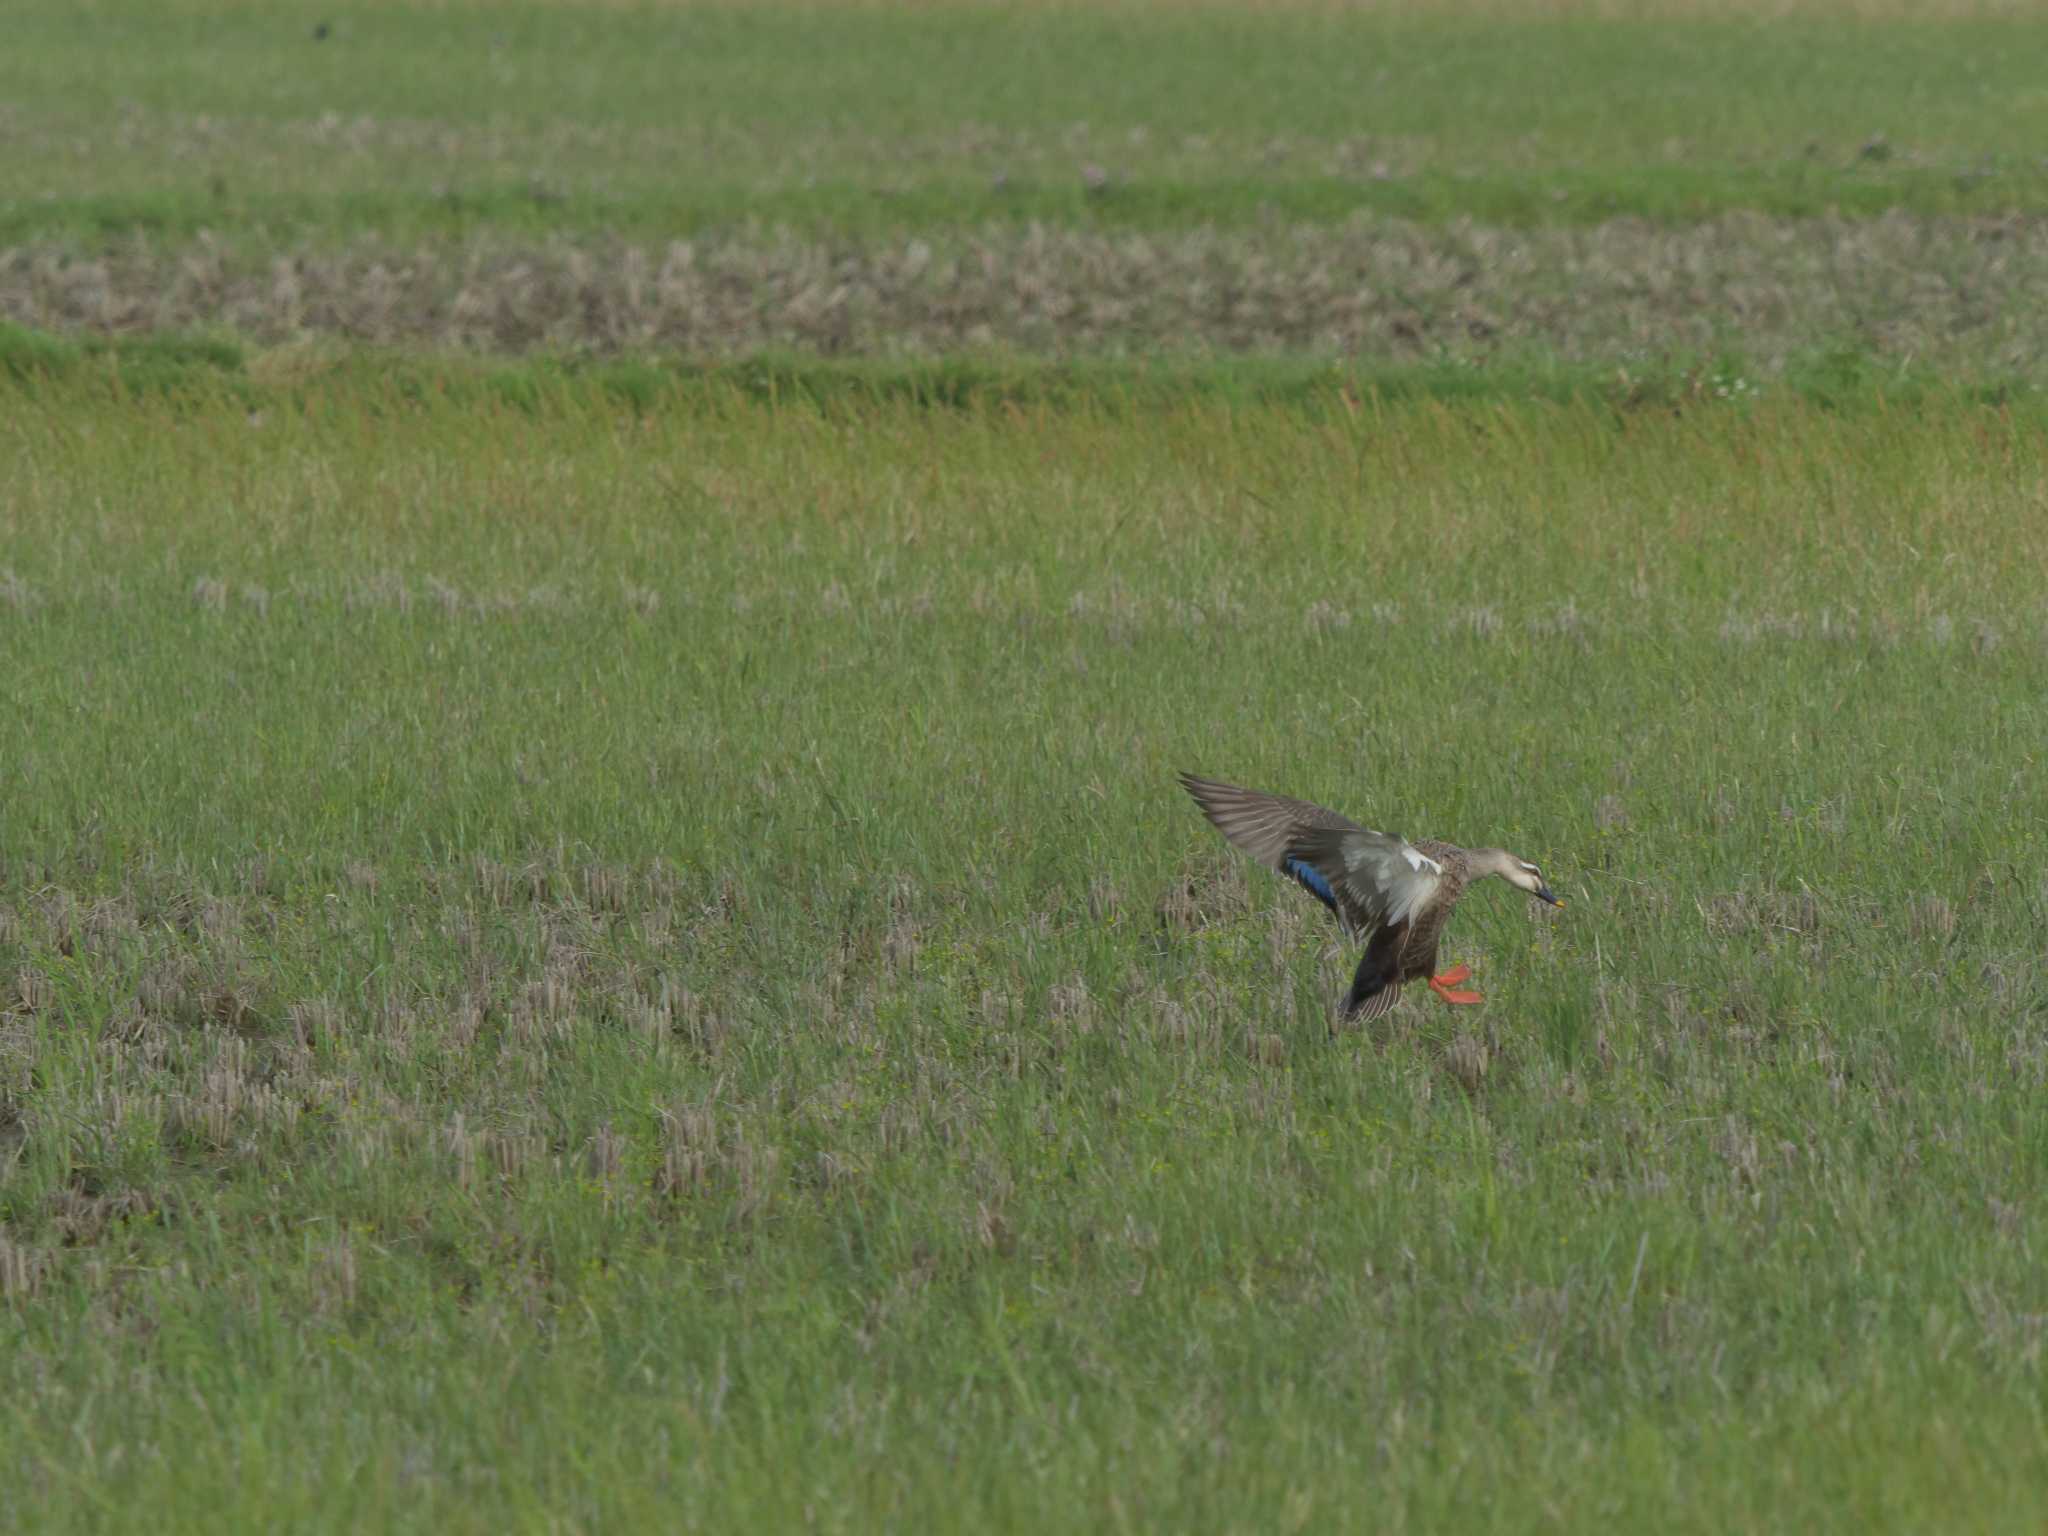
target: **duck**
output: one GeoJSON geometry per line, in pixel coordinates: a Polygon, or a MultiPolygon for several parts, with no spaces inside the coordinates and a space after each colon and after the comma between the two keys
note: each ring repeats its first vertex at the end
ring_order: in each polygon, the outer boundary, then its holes
{"type": "Polygon", "coordinates": [[[1426,978],[1429,990],[1448,1006],[1467,1006],[1483,1002],[1483,994],[1460,986],[1472,976],[1468,964],[1437,972],[1439,943],[1450,914],[1471,885],[1494,876],[1552,906],[1564,907],[1536,864],[1499,848],[1468,849],[1430,838],[1414,841],[1365,827],[1318,804],[1183,773],[1179,781],[1224,839],[1257,861],[1296,882],[1333,914],[1347,937],[1366,946],[1341,1012],[1347,1022],[1362,1024],[1382,1017],[1398,1003],[1405,985],[1426,978]]]}

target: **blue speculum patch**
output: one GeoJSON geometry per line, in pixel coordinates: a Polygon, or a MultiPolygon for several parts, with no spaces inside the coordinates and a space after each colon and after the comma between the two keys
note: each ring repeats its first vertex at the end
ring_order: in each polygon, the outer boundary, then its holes
{"type": "Polygon", "coordinates": [[[1327,880],[1312,867],[1299,859],[1289,858],[1282,863],[1282,870],[1291,876],[1333,911],[1336,910],[1334,894],[1327,880]]]}

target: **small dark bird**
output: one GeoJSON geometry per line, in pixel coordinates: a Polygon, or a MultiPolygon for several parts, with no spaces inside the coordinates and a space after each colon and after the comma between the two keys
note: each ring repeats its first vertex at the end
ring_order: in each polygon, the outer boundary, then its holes
{"type": "Polygon", "coordinates": [[[1226,839],[1251,857],[1296,881],[1334,914],[1347,936],[1366,945],[1342,1011],[1346,1020],[1371,1021],[1392,1010],[1407,982],[1427,978],[1430,989],[1448,1005],[1480,1003],[1482,994],[1457,987],[1472,974],[1466,964],[1437,975],[1439,939],[1450,914],[1471,883],[1494,875],[1552,905],[1563,906],[1536,865],[1497,848],[1469,850],[1431,839],[1412,844],[1398,836],[1370,830],[1314,803],[1245,789],[1183,773],[1179,780],[1226,839]]]}

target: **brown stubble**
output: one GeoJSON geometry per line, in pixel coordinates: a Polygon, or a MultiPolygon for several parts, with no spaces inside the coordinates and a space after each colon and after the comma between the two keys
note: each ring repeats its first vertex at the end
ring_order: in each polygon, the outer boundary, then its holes
{"type": "MultiPolygon", "coordinates": [[[[1880,354],[2018,368],[2040,353],[2048,304],[2048,238],[2039,219],[2022,216],[1771,217],[1738,211],[1682,227],[1623,217],[1587,227],[1505,228],[1463,220],[1441,227],[1362,215],[1345,224],[1146,233],[992,226],[928,241],[834,240],[743,230],[657,245],[598,237],[419,242],[400,249],[372,240],[294,252],[290,303],[281,302],[267,255],[212,242],[204,251],[135,239],[95,253],[52,242],[0,251],[0,315],[37,328],[116,335],[223,328],[280,351],[255,372],[300,371],[309,339],[480,350],[738,357],[778,348],[838,357],[926,355],[994,347],[1061,356],[1148,346],[1257,354],[1291,351],[1394,361],[1542,348],[1570,360],[1612,359],[1625,371],[1672,352],[1711,354],[1732,331],[1765,373],[1789,355],[1854,339],[1880,354]]],[[[1710,393],[1739,394],[1762,380],[1734,377],[1706,381],[1710,393]]],[[[193,594],[205,606],[225,604],[226,586],[206,580],[193,594]]]]}

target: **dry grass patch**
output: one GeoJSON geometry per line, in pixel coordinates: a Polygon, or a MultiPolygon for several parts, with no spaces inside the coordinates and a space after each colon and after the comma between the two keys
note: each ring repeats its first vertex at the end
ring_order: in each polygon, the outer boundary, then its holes
{"type": "MultiPolygon", "coordinates": [[[[936,355],[967,348],[1068,355],[1190,349],[1398,360],[1525,351],[1640,368],[1672,353],[1712,354],[1733,339],[1761,374],[1707,378],[1706,393],[1731,398],[1755,391],[1789,356],[1842,345],[1917,362],[2023,371],[2048,343],[2048,228],[2033,218],[1770,219],[1739,213],[1678,229],[1625,219],[1582,229],[1513,230],[1465,222],[1444,229],[1371,218],[1343,225],[1145,235],[1002,227],[902,243],[826,241],[763,230],[660,245],[571,239],[320,248],[245,257],[223,242],[190,247],[129,240],[102,254],[53,245],[0,250],[0,315],[28,327],[119,335],[220,328],[283,349],[320,337],[508,353],[670,354],[719,359],[779,348],[839,357],[936,355]]],[[[214,578],[201,578],[194,601],[219,609],[230,595],[214,578]]]]}

